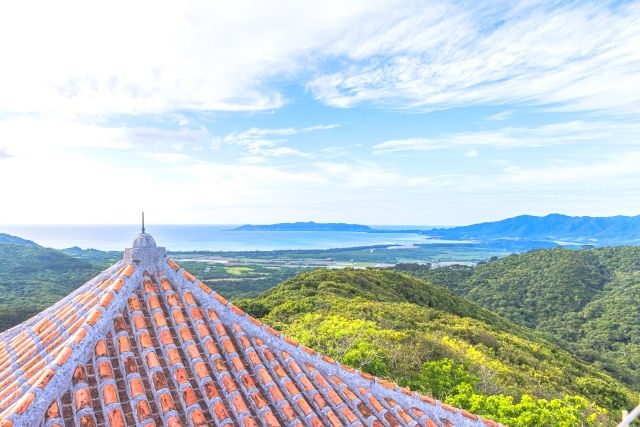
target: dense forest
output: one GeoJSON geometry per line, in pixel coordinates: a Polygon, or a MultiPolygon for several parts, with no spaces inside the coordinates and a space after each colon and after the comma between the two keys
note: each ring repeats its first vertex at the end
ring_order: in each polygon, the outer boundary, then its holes
{"type": "Polygon", "coordinates": [[[619,411],[637,401],[638,395],[622,383],[549,342],[532,330],[515,324],[438,286],[402,273],[372,269],[362,270],[344,269],[340,270],[320,270],[302,274],[285,282],[258,298],[237,301],[245,310],[296,339],[349,365],[372,374],[392,379],[400,384],[432,395],[444,401],[514,426],[565,425],[611,425],[619,416],[619,411]]]}
{"type": "Polygon", "coordinates": [[[628,384],[638,386],[640,382],[640,273],[640,247],[624,246],[578,250],[556,249],[536,251],[509,256],[473,267],[456,266],[432,269],[424,266],[401,265],[396,267],[449,289],[518,323],[541,331],[585,360],[605,369],[628,384]]]}

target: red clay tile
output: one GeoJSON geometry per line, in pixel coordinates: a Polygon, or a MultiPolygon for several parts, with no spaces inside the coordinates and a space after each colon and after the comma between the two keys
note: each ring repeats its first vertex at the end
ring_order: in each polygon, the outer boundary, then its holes
{"type": "Polygon", "coordinates": [[[163,313],[160,311],[153,314],[154,322],[156,327],[158,328],[163,326],[167,326],[167,323],[163,313]]]}
{"type": "Polygon", "coordinates": [[[129,263],[122,273],[122,275],[126,276],[128,278],[132,275],[135,270],[135,266],[130,264],[129,263]]]}
{"type": "Polygon", "coordinates": [[[459,410],[458,409],[449,405],[442,403],[441,402],[441,407],[445,409],[450,412],[455,413],[459,410]]]}
{"type": "Polygon", "coordinates": [[[211,381],[207,381],[204,385],[205,392],[206,396],[210,399],[212,399],[219,396],[219,393],[217,388],[215,384],[211,381]]]}
{"type": "Polygon", "coordinates": [[[218,301],[224,305],[225,305],[229,302],[219,294],[217,292],[214,296],[218,301]]]}
{"type": "Polygon", "coordinates": [[[103,399],[104,403],[107,405],[114,403],[118,401],[117,392],[114,385],[112,384],[107,384],[102,387],[103,399]]]}
{"type": "Polygon", "coordinates": [[[55,362],[58,366],[62,366],[69,358],[73,352],[73,349],[70,347],[64,347],[60,353],[58,355],[55,360],[55,362]]]}
{"type": "Polygon", "coordinates": [[[18,414],[23,414],[28,408],[31,404],[35,398],[35,394],[31,392],[28,392],[17,402],[14,411],[18,414]]]}
{"type": "Polygon", "coordinates": [[[140,379],[138,378],[132,378],[129,384],[130,389],[133,396],[136,397],[144,393],[144,388],[142,383],[140,379]]]}
{"type": "Polygon", "coordinates": [[[190,387],[186,387],[182,392],[183,394],[183,398],[186,405],[188,407],[196,403],[197,403],[197,398],[194,390],[190,387]]]}
{"type": "Polygon", "coordinates": [[[192,411],[190,416],[191,420],[193,426],[196,427],[206,426],[207,424],[206,419],[202,411],[198,409],[197,409],[193,411],[192,411]]]}
{"type": "Polygon", "coordinates": [[[343,424],[338,417],[333,411],[327,413],[327,417],[332,425],[333,427],[343,426],[343,424]]]}
{"type": "Polygon", "coordinates": [[[139,420],[145,420],[151,417],[151,409],[147,400],[141,399],[136,405],[136,412],[139,420]]]}
{"type": "Polygon", "coordinates": [[[226,409],[221,401],[217,401],[219,402],[215,403],[213,408],[216,416],[221,421],[229,417],[228,411],[226,409]]]}
{"type": "Polygon", "coordinates": [[[202,312],[199,308],[195,307],[191,308],[191,313],[192,317],[196,320],[201,320],[202,318],[202,312]]]}
{"type": "Polygon", "coordinates": [[[188,291],[183,293],[183,296],[187,304],[192,305],[190,304],[195,304],[195,300],[192,293],[188,291]]]}
{"type": "Polygon", "coordinates": [[[45,418],[48,419],[54,419],[59,417],[60,416],[60,412],[59,407],[57,401],[53,401],[47,410],[45,418]]]}
{"type": "Polygon", "coordinates": [[[131,351],[131,347],[129,339],[129,337],[125,335],[118,337],[118,348],[120,353],[128,352],[131,351]]]}
{"type": "Polygon", "coordinates": [[[180,268],[180,266],[171,259],[167,259],[167,263],[170,267],[176,271],[178,271],[180,268]]]}
{"type": "Polygon", "coordinates": [[[161,408],[164,413],[168,412],[174,408],[174,404],[172,399],[170,395],[167,393],[162,393],[159,397],[161,408]]]}
{"type": "Polygon", "coordinates": [[[264,421],[268,427],[279,427],[282,425],[281,424],[277,419],[274,414],[270,411],[264,413],[263,416],[264,421]]]}
{"type": "Polygon", "coordinates": [[[288,404],[286,404],[281,407],[281,409],[285,417],[290,421],[296,418],[297,418],[296,414],[292,407],[288,404]]]}
{"type": "MultiPolygon", "coordinates": [[[[53,368],[47,368],[38,376],[36,381],[35,382],[35,386],[42,389],[43,388],[48,384],[51,379],[52,379],[56,372],[53,368]]],[[[34,378],[36,378],[35,375],[34,378]]]]}
{"type": "Polygon", "coordinates": [[[80,409],[91,406],[91,398],[89,389],[85,387],[82,387],[75,392],[75,405],[77,409],[80,409]]]}
{"type": "Polygon", "coordinates": [[[195,282],[196,280],[196,278],[191,274],[185,270],[184,271],[183,269],[182,274],[185,278],[191,282],[195,282]]]}
{"type": "Polygon", "coordinates": [[[94,352],[96,357],[107,356],[108,354],[106,343],[104,340],[100,340],[96,343],[94,352]]]}

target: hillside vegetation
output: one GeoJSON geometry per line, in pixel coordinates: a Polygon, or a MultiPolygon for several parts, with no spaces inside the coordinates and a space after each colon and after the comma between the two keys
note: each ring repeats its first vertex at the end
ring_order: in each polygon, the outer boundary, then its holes
{"type": "Polygon", "coordinates": [[[32,241],[15,236],[4,233],[0,233],[0,244],[12,244],[23,245],[27,246],[38,247],[39,245],[32,241]]]}
{"type": "Polygon", "coordinates": [[[596,249],[575,250],[557,249],[536,251],[510,256],[474,267],[457,267],[436,269],[414,268],[411,273],[444,286],[456,293],[516,322],[536,329],[556,339],[585,360],[593,362],[633,386],[640,386],[640,247],[608,247],[596,249]]]}
{"type": "Polygon", "coordinates": [[[0,332],[21,322],[36,314],[59,300],[81,285],[87,280],[101,271],[105,266],[92,264],[88,262],[71,257],[57,250],[28,245],[0,244],[0,332]]]}
{"type": "Polygon", "coordinates": [[[509,321],[440,287],[405,274],[382,270],[346,270],[320,270],[300,275],[285,282],[258,298],[237,301],[242,308],[303,343],[349,365],[375,375],[381,376],[513,426],[566,425],[612,425],[622,408],[628,407],[639,397],[623,384],[540,337],[534,332],[509,321]]]}

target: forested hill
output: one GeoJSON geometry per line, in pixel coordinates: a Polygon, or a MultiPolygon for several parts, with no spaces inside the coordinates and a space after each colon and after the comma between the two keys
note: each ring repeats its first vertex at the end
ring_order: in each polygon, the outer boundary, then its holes
{"type": "Polygon", "coordinates": [[[591,217],[587,216],[575,217],[558,214],[551,214],[543,217],[524,215],[493,222],[488,222],[472,225],[449,228],[429,230],[424,234],[450,239],[485,239],[508,238],[519,238],[531,240],[540,239],[583,239],[586,243],[590,239],[625,242],[640,241],[640,216],[591,217]]]}
{"type": "Polygon", "coordinates": [[[50,306],[82,284],[88,279],[103,270],[107,266],[102,264],[93,264],[67,255],[58,250],[28,245],[0,244],[0,331],[19,323],[50,306]]]}
{"type": "Polygon", "coordinates": [[[415,267],[411,273],[442,285],[463,296],[516,322],[539,330],[567,343],[567,347],[587,361],[593,361],[629,384],[640,385],[640,247],[629,246],[579,250],[555,249],[534,251],[507,257],[474,267],[461,266],[433,269],[415,267]]]}
{"type": "Polygon", "coordinates": [[[410,276],[392,271],[343,269],[339,270],[318,270],[300,275],[283,283],[260,297],[236,302],[245,310],[303,343],[357,369],[389,379],[512,426],[613,425],[621,409],[637,401],[638,395],[617,380],[541,338],[535,332],[516,325],[440,287],[410,276]]]}
{"type": "Polygon", "coordinates": [[[15,236],[3,233],[0,233],[0,244],[11,244],[29,246],[35,247],[40,246],[32,241],[15,236]]]}

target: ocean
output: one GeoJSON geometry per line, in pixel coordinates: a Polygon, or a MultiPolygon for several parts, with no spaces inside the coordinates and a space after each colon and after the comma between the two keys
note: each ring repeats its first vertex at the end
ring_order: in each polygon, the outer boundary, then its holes
{"type": "MultiPolygon", "coordinates": [[[[238,251],[300,249],[325,249],[375,245],[379,244],[400,245],[442,243],[447,241],[428,239],[416,233],[388,233],[334,232],[318,232],[306,231],[302,232],[258,231],[229,231],[236,225],[150,225],[146,231],[154,237],[158,245],[174,251],[204,250],[215,251],[238,251]]],[[[102,250],[122,250],[130,245],[139,230],[139,225],[0,225],[0,232],[6,233],[34,241],[42,246],[62,249],[77,246],[85,249],[92,248],[102,250]]],[[[423,226],[376,226],[376,228],[394,229],[428,229],[433,227],[423,226]]]]}

